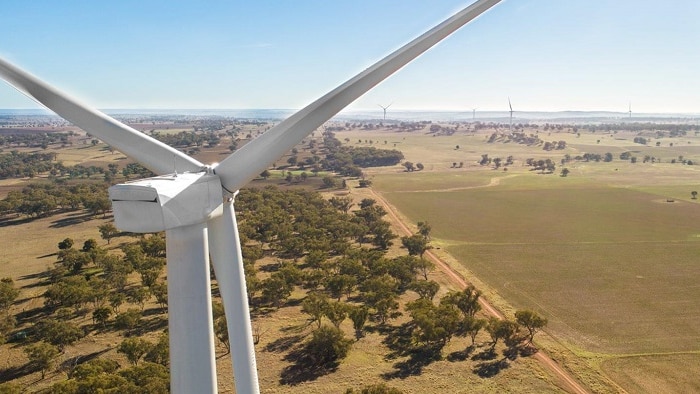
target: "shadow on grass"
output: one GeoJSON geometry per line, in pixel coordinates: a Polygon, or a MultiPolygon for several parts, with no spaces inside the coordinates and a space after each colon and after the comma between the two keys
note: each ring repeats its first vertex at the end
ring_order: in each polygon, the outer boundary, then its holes
{"type": "Polygon", "coordinates": [[[433,362],[443,359],[441,353],[443,346],[439,344],[437,345],[427,345],[416,348],[410,351],[408,358],[402,361],[397,362],[393,365],[394,371],[385,373],[380,376],[386,380],[399,378],[404,379],[413,376],[417,376],[422,374],[424,368],[433,362]]]}
{"type": "Polygon", "coordinates": [[[6,227],[11,226],[20,225],[32,222],[39,218],[29,217],[17,217],[13,218],[6,218],[0,219],[0,227],[6,227]]]}
{"type": "Polygon", "coordinates": [[[64,361],[58,366],[57,370],[65,372],[70,376],[75,368],[79,365],[95,359],[105,353],[109,352],[112,348],[107,348],[102,350],[91,353],[84,355],[80,355],[73,357],[69,358],[64,361]]]}
{"type": "Polygon", "coordinates": [[[398,361],[393,365],[394,371],[388,372],[381,375],[386,380],[399,378],[404,379],[410,376],[420,375],[425,367],[434,362],[442,359],[441,351],[444,345],[440,344],[416,345],[413,341],[412,334],[414,325],[406,323],[396,327],[390,326],[380,326],[375,329],[385,335],[383,342],[391,351],[385,356],[385,360],[392,360],[406,357],[405,359],[398,361]]]}
{"type": "Polygon", "coordinates": [[[267,344],[263,349],[268,352],[279,353],[287,351],[292,348],[299,343],[304,339],[306,335],[300,335],[293,335],[280,338],[274,341],[267,344]]]}
{"type": "Polygon", "coordinates": [[[53,221],[49,227],[52,228],[61,228],[74,225],[93,220],[96,216],[91,213],[80,212],[76,214],[72,214],[64,218],[53,221]]]}
{"type": "Polygon", "coordinates": [[[0,369],[0,382],[7,382],[30,374],[39,370],[28,363],[21,366],[17,366],[0,369]]]}
{"type": "Polygon", "coordinates": [[[509,364],[508,359],[504,358],[499,360],[494,360],[481,362],[476,365],[473,370],[474,373],[483,378],[489,378],[497,375],[503,370],[509,368],[509,364]]]}
{"type": "Polygon", "coordinates": [[[339,365],[339,360],[332,360],[324,362],[319,362],[311,356],[305,346],[299,346],[284,357],[285,362],[286,360],[294,363],[286,367],[282,370],[280,377],[280,384],[293,386],[305,382],[313,381],[325,375],[335,372],[339,365]]]}

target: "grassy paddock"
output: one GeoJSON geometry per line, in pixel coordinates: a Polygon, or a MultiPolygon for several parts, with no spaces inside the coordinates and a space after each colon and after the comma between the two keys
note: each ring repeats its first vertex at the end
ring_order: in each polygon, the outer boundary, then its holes
{"type": "Polygon", "coordinates": [[[700,382],[697,378],[697,372],[700,368],[700,354],[670,354],[668,355],[642,356],[625,357],[607,360],[602,364],[603,370],[631,392],[668,393],[685,393],[700,392],[700,382]]]}
{"type": "MultiPolygon", "coordinates": [[[[679,358],[652,355],[698,350],[700,307],[695,300],[700,299],[700,267],[697,263],[700,247],[700,200],[691,200],[690,190],[698,189],[685,174],[696,169],[686,166],[673,174],[669,168],[649,169],[642,174],[626,177],[626,187],[613,187],[607,180],[611,164],[596,163],[600,166],[590,170],[587,177],[538,176],[531,173],[512,172],[497,185],[483,188],[484,181],[494,173],[488,170],[477,171],[473,181],[482,187],[442,192],[406,192],[413,183],[400,180],[417,174],[396,174],[376,177],[375,187],[412,221],[428,220],[433,225],[433,235],[439,244],[516,308],[532,308],[550,319],[548,331],[580,354],[612,357],[599,368],[630,391],[663,392],[666,385],[676,392],[695,387],[691,377],[697,369],[697,361],[685,362],[679,358]],[[660,383],[653,380],[654,374],[663,374],[668,368],[688,377],[675,383],[671,374],[660,383]],[[617,358],[618,354],[651,354],[645,359],[617,358]]],[[[428,190],[455,187],[443,173],[439,173],[428,190]]]]}

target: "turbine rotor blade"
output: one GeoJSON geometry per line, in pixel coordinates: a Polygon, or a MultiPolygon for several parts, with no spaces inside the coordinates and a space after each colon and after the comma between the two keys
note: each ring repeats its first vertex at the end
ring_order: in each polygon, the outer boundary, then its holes
{"type": "Polygon", "coordinates": [[[446,20],[440,24],[386,57],[272,128],[267,132],[244,146],[222,161],[214,170],[221,180],[224,188],[231,192],[238,190],[285,153],[291,149],[310,133],[362,95],[415,58],[446,37],[499,2],[501,0],[479,0],[446,20]]]}
{"type": "Polygon", "coordinates": [[[80,128],[98,138],[158,174],[189,171],[195,172],[203,169],[204,165],[193,158],[112,118],[105,114],[82,103],[0,57],[0,76],[16,89],[80,128]]]}

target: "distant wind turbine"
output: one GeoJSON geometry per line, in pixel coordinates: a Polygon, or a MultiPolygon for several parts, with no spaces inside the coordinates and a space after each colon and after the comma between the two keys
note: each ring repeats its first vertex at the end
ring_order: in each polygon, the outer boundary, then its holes
{"type": "Polygon", "coordinates": [[[474,108],[472,109],[473,113],[473,120],[475,120],[475,118],[476,110],[479,108],[474,108]]]}
{"type": "Polygon", "coordinates": [[[510,98],[508,98],[508,101],[510,109],[510,114],[509,129],[510,133],[512,133],[512,129],[513,113],[514,112],[512,106],[510,98]]]}
{"type": "Polygon", "coordinates": [[[383,109],[383,112],[384,120],[386,120],[386,112],[388,108],[392,105],[394,104],[392,103],[386,106],[382,106],[381,104],[377,104],[383,109]]]}
{"type": "Polygon", "coordinates": [[[499,2],[501,0],[478,0],[275,126],[217,164],[207,165],[82,103],[18,67],[0,58],[0,77],[25,94],[85,131],[107,143],[160,176],[112,186],[109,191],[117,227],[125,231],[145,233],[166,231],[171,393],[217,393],[217,380],[211,299],[210,262],[214,269],[225,310],[237,394],[259,393],[258,379],[241,247],[234,207],[234,201],[237,191],[341,110],[418,56],[499,2]]]}
{"type": "Polygon", "coordinates": [[[629,104],[629,112],[628,110],[629,114],[629,118],[631,119],[632,115],[631,105],[631,101],[629,104]]]}

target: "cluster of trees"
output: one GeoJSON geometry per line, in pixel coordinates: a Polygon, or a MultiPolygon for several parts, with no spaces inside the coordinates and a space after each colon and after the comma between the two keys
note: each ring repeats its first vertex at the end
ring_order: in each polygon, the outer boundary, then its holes
{"type": "Polygon", "coordinates": [[[11,331],[15,326],[16,322],[15,318],[10,314],[9,309],[19,295],[19,290],[14,287],[14,283],[12,279],[8,277],[0,279],[0,346],[6,342],[11,331]]]}
{"type": "Polygon", "coordinates": [[[36,148],[46,149],[50,145],[59,143],[63,145],[69,144],[69,139],[73,132],[65,133],[54,132],[50,133],[32,133],[18,128],[14,134],[0,135],[0,146],[36,148]]]}
{"type": "Polygon", "coordinates": [[[414,166],[414,163],[409,161],[405,161],[402,165],[405,167],[407,172],[420,171],[424,170],[424,165],[421,163],[416,163],[414,166]]]}
{"type": "Polygon", "coordinates": [[[19,191],[10,191],[4,200],[0,200],[0,215],[13,214],[21,214],[33,217],[47,216],[53,213],[86,209],[95,214],[103,214],[112,208],[108,197],[105,185],[88,183],[84,182],[72,185],[62,185],[54,183],[31,184],[19,191]]]}
{"type": "MultiPolygon", "coordinates": [[[[72,239],[66,238],[58,244],[57,263],[43,274],[49,284],[44,294],[45,318],[14,334],[14,340],[23,343],[32,370],[41,371],[42,377],[51,369],[64,349],[80,340],[90,331],[126,330],[133,335],[143,333],[144,325],[143,309],[154,296],[159,306],[149,325],[154,328],[165,326],[164,308],[167,304],[167,285],[161,277],[165,262],[165,243],[162,234],[154,234],[122,246],[120,254],[109,253],[93,239],[86,240],[80,249],[76,248],[72,239]],[[80,324],[84,316],[92,315],[92,324],[80,324]],[[134,273],[138,274],[139,281],[135,279],[134,273]]],[[[79,393],[112,389],[116,392],[135,392],[134,387],[140,387],[139,392],[157,393],[167,392],[169,383],[167,366],[169,358],[167,334],[163,334],[155,344],[135,336],[130,336],[119,345],[118,352],[123,353],[133,366],[122,370],[116,362],[108,359],[98,359],[68,368],[68,379],[53,386],[50,392],[79,393]],[[145,362],[138,364],[142,357],[145,362]]],[[[5,317],[0,325],[0,338],[5,339],[14,326],[14,319],[5,312],[18,293],[8,278],[0,281],[0,311],[5,317]]],[[[104,238],[114,235],[113,225],[108,224],[100,228],[104,238]]]]}
{"type": "MultiPolygon", "coordinates": [[[[200,147],[205,146],[212,147],[218,145],[221,138],[216,132],[197,132],[183,131],[176,133],[152,133],[152,136],[160,141],[177,148],[200,147]]],[[[222,127],[217,122],[216,127],[211,127],[213,128],[222,127]]]]}
{"type": "Polygon", "coordinates": [[[404,157],[400,151],[394,150],[379,149],[372,147],[361,147],[343,146],[335,137],[333,133],[327,132],[324,135],[324,144],[327,150],[326,158],[320,161],[325,169],[336,172],[342,175],[356,176],[356,168],[363,167],[391,166],[398,164],[404,157]]]}
{"type": "Polygon", "coordinates": [[[541,159],[537,160],[533,158],[527,158],[526,161],[526,165],[532,167],[531,171],[539,171],[544,174],[552,174],[556,169],[556,165],[553,160],[548,158],[546,159],[541,159]]]}
{"type": "MultiPolygon", "coordinates": [[[[478,163],[483,166],[489,165],[493,164],[494,169],[498,169],[502,166],[506,167],[514,164],[514,156],[510,155],[504,160],[499,157],[492,158],[487,154],[482,154],[480,159],[478,163]]],[[[454,162],[452,167],[455,167],[454,162]]],[[[463,165],[460,163],[460,167],[463,165]]]]}
{"type": "Polygon", "coordinates": [[[61,173],[65,170],[62,164],[55,162],[56,158],[56,153],[31,153],[19,152],[14,150],[7,154],[0,155],[0,179],[27,177],[35,177],[37,174],[50,172],[61,173]]]}

